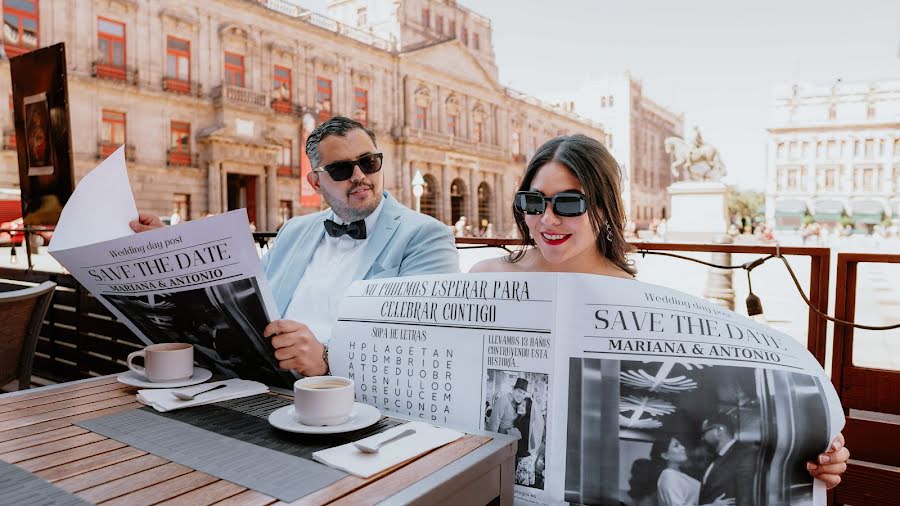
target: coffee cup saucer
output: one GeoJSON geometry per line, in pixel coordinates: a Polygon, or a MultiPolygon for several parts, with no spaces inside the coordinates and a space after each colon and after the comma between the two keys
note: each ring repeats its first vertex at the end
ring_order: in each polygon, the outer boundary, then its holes
{"type": "Polygon", "coordinates": [[[209,370],[199,367],[194,367],[192,376],[186,379],[163,382],[151,382],[146,377],[135,372],[136,371],[129,370],[117,376],[117,380],[121,383],[132,386],[143,388],[174,388],[190,386],[205,382],[211,378],[212,374],[209,370]]]}
{"type": "Polygon", "coordinates": [[[295,408],[293,404],[276,409],[269,415],[268,420],[271,425],[279,429],[291,432],[310,434],[328,434],[348,432],[368,427],[380,420],[381,414],[377,408],[363,403],[355,402],[350,416],[343,424],[326,426],[312,426],[303,424],[296,419],[295,408]]]}

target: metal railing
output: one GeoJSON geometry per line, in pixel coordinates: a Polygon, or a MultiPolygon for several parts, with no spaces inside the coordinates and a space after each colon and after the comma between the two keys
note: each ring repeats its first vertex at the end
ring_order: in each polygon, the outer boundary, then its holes
{"type": "Polygon", "coordinates": [[[131,66],[123,65],[116,65],[110,64],[101,60],[97,60],[92,63],[92,76],[97,78],[115,81],[119,81],[133,85],[138,85],[139,74],[137,69],[131,66]]]}
{"type": "Polygon", "coordinates": [[[202,97],[202,87],[201,83],[194,81],[185,81],[170,77],[163,77],[161,83],[163,91],[171,93],[187,95],[197,97],[202,97]]]}
{"type": "MultiPolygon", "coordinates": [[[[98,140],[96,158],[98,160],[103,160],[109,156],[119,148],[122,144],[112,143],[98,140]]],[[[125,157],[126,161],[134,162],[136,160],[135,147],[133,144],[125,144],[125,157]]]]}
{"type": "Polygon", "coordinates": [[[166,165],[170,167],[199,167],[199,154],[195,152],[191,152],[187,151],[168,149],[166,159],[166,165]]]}

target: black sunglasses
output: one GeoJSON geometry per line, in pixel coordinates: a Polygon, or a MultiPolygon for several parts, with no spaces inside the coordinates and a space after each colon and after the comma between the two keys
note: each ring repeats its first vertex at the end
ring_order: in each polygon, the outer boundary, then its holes
{"type": "Polygon", "coordinates": [[[515,209],[525,214],[534,215],[540,215],[545,213],[547,201],[551,203],[554,214],[564,217],[571,217],[583,215],[587,210],[587,204],[586,197],[582,193],[571,191],[563,191],[549,197],[537,191],[518,191],[515,195],[514,203],[515,209]]]}
{"type": "Polygon", "coordinates": [[[327,172],[334,181],[343,181],[352,177],[355,167],[359,166],[361,171],[365,174],[373,174],[378,172],[382,169],[383,153],[374,153],[364,155],[355,160],[351,160],[337,161],[313,170],[316,172],[327,172]]]}

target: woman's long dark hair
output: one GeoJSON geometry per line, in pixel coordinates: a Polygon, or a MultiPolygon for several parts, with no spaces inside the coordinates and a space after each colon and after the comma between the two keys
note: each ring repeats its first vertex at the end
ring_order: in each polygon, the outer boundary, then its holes
{"type": "MultiPolygon", "coordinates": [[[[545,143],[538,149],[528,165],[518,190],[523,191],[530,190],[532,182],[538,170],[552,161],[556,161],[569,169],[580,182],[586,195],[590,222],[596,233],[595,241],[599,252],[622,270],[634,276],[637,272],[634,263],[626,257],[634,248],[624,239],[625,218],[621,196],[621,181],[617,162],[601,143],[585,135],[559,136],[545,143]],[[606,219],[609,223],[611,240],[607,240],[606,219]]],[[[510,254],[509,261],[514,262],[521,260],[528,247],[536,245],[525,222],[524,215],[513,206],[513,213],[518,229],[526,247],[510,254]]]]}

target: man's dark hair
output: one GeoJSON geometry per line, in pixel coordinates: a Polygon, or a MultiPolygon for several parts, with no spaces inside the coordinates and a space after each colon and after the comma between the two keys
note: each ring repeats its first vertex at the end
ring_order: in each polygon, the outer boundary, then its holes
{"type": "Polygon", "coordinates": [[[377,147],[375,135],[373,131],[353,119],[341,116],[334,116],[316,127],[310,134],[306,142],[305,150],[310,161],[312,168],[319,168],[321,161],[318,149],[319,142],[330,135],[336,135],[344,137],[350,131],[358,128],[364,131],[371,139],[373,143],[377,147]]]}

